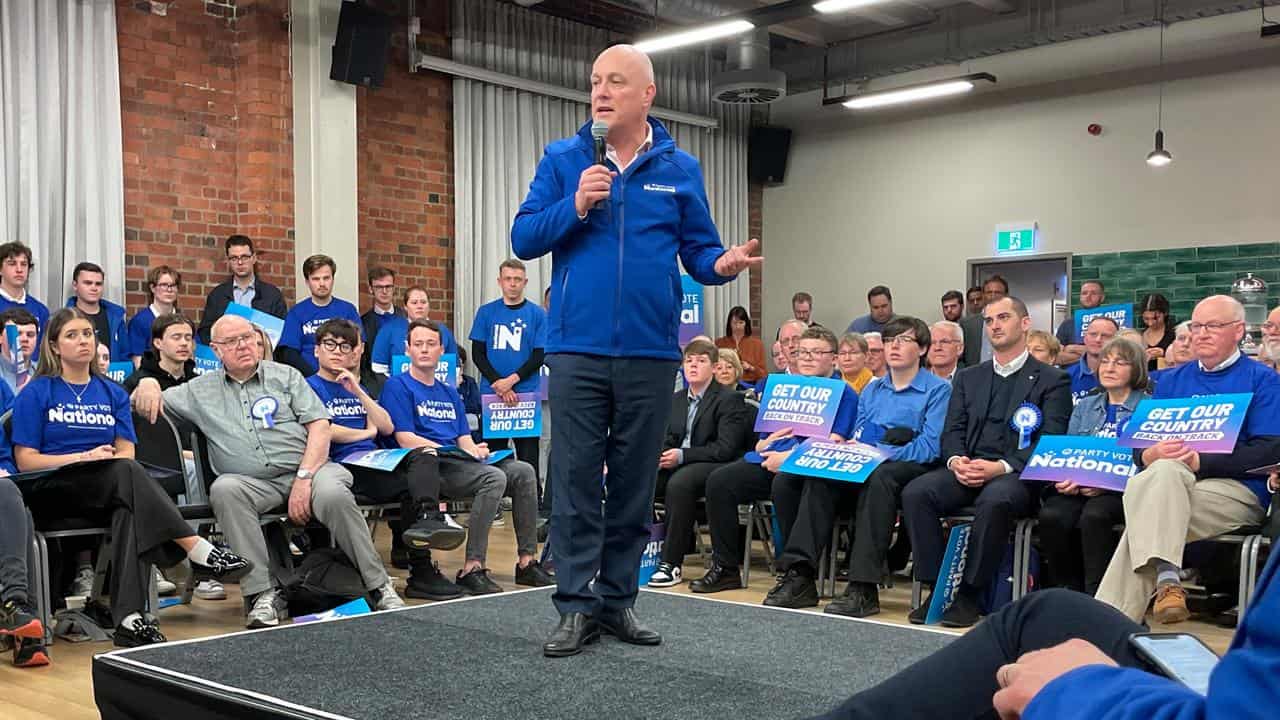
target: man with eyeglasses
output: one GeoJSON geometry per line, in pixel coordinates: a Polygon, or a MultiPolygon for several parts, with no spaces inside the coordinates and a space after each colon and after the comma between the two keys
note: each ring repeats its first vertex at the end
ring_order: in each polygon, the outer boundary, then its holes
{"type": "Polygon", "coordinates": [[[1068,367],[1067,371],[1071,379],[1071,390],[1073,405],[1098,387],[1099,383],[1097,375],[1102,347],[1119,332],[1119,325],[1113,318],[1099,316],[1092,319],[1086,327],[1082,336],[1084,352],[1079,359],[1068,367]]]}
{"type": "Polygon", "coordinates": [[[0,245],[0,312],[16,307],[31,313],[38,320],[38,335],[41,334],[49,319],[49,310],[45,305],[26,291],[30,272],[34,267],[30,248],[20,242],[9,242],[0,245]]]}
{"type": "Polygon", "coordinates": [[[936,322],[930,329],[931,342],[927,354],[929,370],[936,376],[950,383],[954,379],[964,347],[962,327],[957,323],[947,320],[936,322]]]}
{"type": "Polygon", "coordinates": [[[885,348],[882,334],[878,332],[866,332],[863,336],[868,345],[867,356],[867,367],[875,378],[884,377],[888,371],[885,359],[885,348]]]}
{"type": "MultiPolygon", "coordinates": [[[[1032,323],[1025,304],[1017,297],[1007,296],[987,304],[983,311],[993,359],[961,370],[951,384],[952,392],[939,454],[945,465],[911,480],[902,493],[903,513],[914,553],[914,578],[930,588],[937,581],[946,545],[940,521],[971,504],[975,509],[963,579],[952,603],[940,620],[946,627],[969,627],[976,623],[983,611],[981,600],[999,570],[1014,522],[1033,513],[1035,497],[1020,476],[1041,434],[1065,435],[1072,408],[1068,374],[1030,357],[1025,340],[1032,323]]],[[[925,621],[933,594],[909,614],[910,623],[921,624],[925,621]]]]}
{"type": "Polygon", "coordinates": [[[1261,523],[1272,498],[1264,476],[1250,474],[1248,470],[1274,463],[1280,455],[1280,378],[1273,370],[1242,354],[1238,347],[1245,330],[1245,308],[1230,296],[1216,295],[1200,301],[1194,309],[1189,327],[1196,360],[1162,373],[1153,393],[1155,400],[1232,393],[1253,393],[1234,451],[1221,454],[1200,453],[1186,447],[1182,441],[1170,440],[1134,452],[1134,461],[1143,470],[1129,479],[1124,494],[1125,530],[1095,596],[1140,622],[1154,594],[1153,613],[1159,623],[1177,623],[1189,616],[1180,574],[1185,544],[1261,523]]]}
{"type": "Polygon", "coordinates": [[[331,424],[328,409],[297,370],[283,364],[259,359],[256,329],[243,316],[225,315],[211,328],[212,346],[223,366],[220,370],[208,372],[162,392],[155,378],[141,380],[131,397],[136,410],[153,421],[162,410],[175,420],[197,426],[208,439],[211,466],[219,473],[209,490],[210,505],[228,540],[254,567],[240,582],[248,628],[273,627],[287,616],[287,608],[270,573],[268,550],[259,519],[260,513],[284,505],[292,522],[303,526],[314,519],[330,530],[338,546],[356,567],[378,610],[404,607],[375,549],[367,525],[351,491],[353,476],[345,467],[330,460],[331,424]]]}
{"type": "Polygon", "coordinates": [[[232,274],[231,278],[217,285],[209,292],[197,332],[201,343],[209,344],[211,329],[214,323],[225,314],[227,306],[232,302],[252,308],[283,319],[287,314],[288,308],[281,292],[276,286],[258,277],[255,271],[257,258],[252,240],[244,235],[230,235],[225,243],[225,252],[228,269],[232,274]]]}
{"type": "MultiPolygon", "coordinates": [[[[390,318],[406,316],[404,310],[395,304],[396,288],[396,272],[391,268],[380,266],[369,269],[367,280],[374,305],[360,317],[363,332],[364,344],[369,348],[374,347],[379,331],[390,318]]],[[[376,378],[372,366],[372,352],[366,352],[361,354],[360,373],[362,382],[368,384],[376,378]]]]}

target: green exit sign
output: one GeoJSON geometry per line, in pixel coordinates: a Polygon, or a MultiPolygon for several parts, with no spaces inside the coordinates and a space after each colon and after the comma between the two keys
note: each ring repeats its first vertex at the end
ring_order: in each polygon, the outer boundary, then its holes
{"type": "Polygon", "coordinates": [[[996,233],[996,250],[997,254],[1026,252],[1035,250],[1037,239],[1037,223],[1020,223],[1018,224],[1008,224],[997,226],[996,233]]]}

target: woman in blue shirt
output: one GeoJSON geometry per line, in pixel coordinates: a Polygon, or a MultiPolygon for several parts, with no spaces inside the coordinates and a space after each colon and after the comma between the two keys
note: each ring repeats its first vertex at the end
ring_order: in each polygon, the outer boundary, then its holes
{"type": "MultiPolygon", "coordinates": [[[[398,374],[392,366],[395,355],[407,355],[406,343],[410,322],[428,317],[429,299],[426,288],[419,286],[412,286],[405,291],[404,300],[405,316],[394,316],[385,322],[374,341],[371,360],[372,369],[378,373],[388,376],[398,374]]],[[[440,327],[441,340],[445,354],[457,354],[458,350],[456,339],[444,323],[437,323],[440,327]]]]}
{"type": "MultiPolygon", "coordinates": [[[[1119,541],[1119,533],[1113,529],[1124,522],[1124,511],[1121,493],[1079,486],[1069,480],[1046,487],[1039,518],[1039,529],[1042,550],[1049,569],[1048,585],[1060,586],[1095,594],[1119,541]]],[[[1069,423],[1068,434],[1115,438],[1119,428],[1130,417],[1140,401],[1147,397],[1148,376],[1146,352],[1133,341],[1123,338],[1115,338],[1102,347],[1098,372],[1099,388],[1080,399],[1074,408],[1069,423]]]]}
{"type": "Polygon", "coordinates": [[[94,371],[95,336],[92,322],[78,310],[67,308],[54,313],[44,334],[36,376],[15,400],[12,418],[13,453],[18,469],[24,473],[51,471],[22,483],[25,502],[31,510],[37,528],[66,517],[85,517],[111,523],[113,558],[110,591],[116,646],[129,647],[166,641],[146,606],[153,564],[169,568],[188,558],[198,574],[230,581],[250,570],[247,560],[216,547],[195,535],[167,494],[133,458],[136,440],[128,398],[123,389],[94,371]]]}

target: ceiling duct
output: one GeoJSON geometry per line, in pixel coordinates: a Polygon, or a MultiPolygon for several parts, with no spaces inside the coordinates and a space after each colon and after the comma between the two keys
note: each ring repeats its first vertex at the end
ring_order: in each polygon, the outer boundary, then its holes
{"type": "Polygon", "coordinates": [[[786,74],[770,67],[769,31],[762,28],[745,34],[728,45],[726,70],[715,74],[712,80],[712,96],[715,101],[728,104],[767,104],[778,100],[786,95],[786,74]]]}

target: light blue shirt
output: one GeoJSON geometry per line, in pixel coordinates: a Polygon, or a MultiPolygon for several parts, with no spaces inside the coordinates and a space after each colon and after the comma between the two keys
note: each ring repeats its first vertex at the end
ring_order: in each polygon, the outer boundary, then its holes
{"type": "Polygon", "coordinates": [[[232,293],[234,302],[248,307],[252,307],[252,302],[256,296],[256,273],[248,285],[242,289],[233,279],[232,282],[232,293]]]}
{"type": "Polygon", "coordinates": [[[891,374],[871,381],[863,390],[859,398],[855,435],[889,453],[889,460],[914,462],[925,464],[937,462],[940,452],[940,439],[952,390],[950,383],[925,370],[921,369],[907,386],[899,390],[894,387],[891,374]],[[914,440],[902,446],[887,445],[879,442],[886,428],[907,427],[916,433],[914,440]]]}

